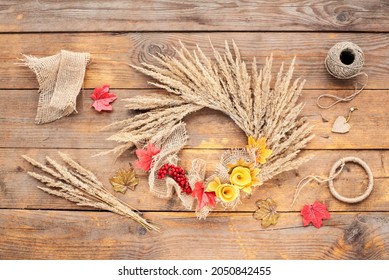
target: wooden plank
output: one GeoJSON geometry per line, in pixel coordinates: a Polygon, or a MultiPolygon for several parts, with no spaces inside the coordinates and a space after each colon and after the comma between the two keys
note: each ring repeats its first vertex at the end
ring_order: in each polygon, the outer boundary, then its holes
{"type": "Polygon", "coordinates": [[[318,230],[312,226],[303,228],[301,218],[298,213],[282,214],[277,225],[267,230],[261,228],[260,223],[252,218],[251,214],[216,215],[202,222],[185,213],[147,213],[147,217],[160,224],[162,228],[162,233],[147,232],[132,221],[109,213],[88,212],[24,211],[0,210],[0,259],[389,259],[389,216],[385,213],[365,213],[358,215],[346,213],[342,214],[333,213],[331,219],[324,221],[324,226],[318,230]]]}
{"type": "Polygon", "coordinates": [[[62,49],[77,51],[86,51],[91,53],[92,61],[87,70],[84,84],[85,88],[94,88],[104,82],[109,84],[114,88],[147,88],[147,77],[136,72],[128,66],[129,63],[138,65],[142,62],[153,62],[152,55],[159,53],[175,55],[174,47],[178,47],[178,40],[182,40],[190,50],[198,43],[207,55],[211,54],[210,39],[217,49],[223,50],[225,40],[234,40],[241,49],[242,57],[250,63],[253,56],[257,56],[259,64],[263,65],[266,56],[273,52],[274,56],[275,74],[282,61],[288,62],[297,55],[295,77],[301,77],[307,80],[305,89],[354,89],[354,81],[339,81],[328,74],[324,65],[324,60],[330,47],[340,41],[352,41],[361,46],[365,53],[365,70],[369,76],[368,89],[389,89],[389,58],[387,51],[389,44],[389,35],[385,33],[269,33],[252,33],[248,32],[238,33],[122,33],[110,34],[106,33],[80,34],[67,33],[33,34],[0,34],[0,40],[8,43],[0,45],[0,61],[2,65],[0,69],[0,88],[7,89],[29,89],[39,87],[34,75],[28,68],[14,63],[24,54],[30,54],[39,57],[56,54],[62,49]]]}
{"type": "MultiPolygon", "coordinates": [[[[312,160],[304,164],[296,171],[285,172],[257,188],[251,197],[243,197],[242,202],[235,211],[248,211],[252,212],[256,209],[255,204],[256,200],[271,197],[278,203],[278,211],[300,211],[305,204],[312,203],[316,200],[325,202],[331,211],[389,211],[389,190],[387,186],[389,182],[389,151],[319,151],[304,151],[303,155],[314,156],[312,160]],[[374,190],[367,200],[361,203],[353,205],[346,204],[336,200],[329,192],[326,184],[319,184],[312,182],[305,187],[293,207],[291,205],[297,184],[304,177],[308,175],[318,175],[326,178],[331,167],[339,158],[352,155],[359,157],[366,161],[371,168],[375,179],[374,190]]],[[[46,155],[59,160],[56,149],[0,149],[0,202],[1,208],[30,209],[85,209],[59,198],[48,195],[35,187],[40,183],[29,177],[25,172],[34,169],[20,157],[24,154],[43,162],[46,155]]],[[[109,190],[114,193],[108,181],[118,168],[128,167],[128,163],[135,161],[135,156],[127,154],[116,160],[111,156],[105,156],[97,159],[89,157],[100,150],[73,150],[62,150],[70,155],[84,166],[95,173],[109,190]]],[[[135,192],[129,191],[124,195],[116,193],[114,194],[139,210],[146,211],[185,211],[176,196],[168,200],[161,199],[154,197],[149,193],[146,174],[138,170],[140,182],[135,192]]],[[[358,165],[348,164],[346,168],[335,182],[335,186],[340,193],[350,197],[362,194],[367,186],[367,176],[358,165]]],[[[184,150],[181,154],[181,164],[185,170],[189,170],[193,159],[201,158],[207,161],[207,175],[212,175],[223,151],[213,150],[184,150]]],[[[216,211],[224,211],[223,207],[219,206],[216,211]]]]}
{"type": "MultiPolygon", "coordinates": [[[[98,113],[91,108],[91,100],[89,96],[92,90],[84,90],[79,99],[77,108],[78,114],[67,117],[53,123],[42,125],[35,125],[34,121],[38,99],[38,93],[34,90],[22,90],[8,91],[2,90],[0,94],[0,99],[3,103],[0,119],[0,147],[11,148],[15,147],[34,148],[87,148],[110,149],[114,147],[116,143],[104,140],[114,133],[114,131],[99,131],[104,127],[114,122],[128,118],[129,114],[125,109],[122,100],[140,94],[159,93],[163,95],[163,91],[145,90],[111,90],[118,93],[119,100],[114,103],[114,111],[110,113],[98,113]]],[[[340,104],[329,110],[320,110],[316,105],[316,100],[319,95],[325,93],[343,96],[349,95],[351,91],[317,90],[304,90],[301,100],[307,103],[302,113],[314,127],[313,132],[316,136],[306,148],[311,149],[389,149],[389,142],[383,140],[389,138],[389,123],[387,119],[386,104],[389,104],[389,95],[387,90],[366,90],[350,103],[340,104]],[[348,134],[336,134],[331,132],[332,124],[339,115],[347,116],[348,110],[352,105],[360,109],[354,112],[350,121],[352,128],[348,134]]],[[[232,122],[230,118],[219,112],[208,110],[202,110],[186,118],[189,139],[187,147],[200,149],[215,148],[232,148],[244,146],[247,140],[242,131],[232,122]]]]}
{"type": "Polygon", "coordinates": [[[389,21],[387,15],[389,8],[386,2],[377,0],[365,1],[361,0],[355,1],[350,0],[342,1],[291,1],[287,0],[277,1],[265,1],[243,0],[228,2],[222,0],[212,1],[206,0],[174,1],[170,0],[158,1],[125,1],[121,0],[109,1],[67,1],[63,2],[55,1],[30,1],[1,1],[0,32],[7,32],[98,31],[213,31],[217,30],[234,31],[298,31],[360,31],[387,32],[389,28],[389,21]]]}

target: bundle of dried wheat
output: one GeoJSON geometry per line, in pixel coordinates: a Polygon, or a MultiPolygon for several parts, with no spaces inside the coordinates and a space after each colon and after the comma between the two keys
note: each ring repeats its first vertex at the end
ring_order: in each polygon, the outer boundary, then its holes
{"type": "MultiPolygon", "coordinates": [[[[266,59],[265,66],[258,72],[255,57],[252,63],[252,71],[250,75],[236,45],[232,41],[233,53],[226,41],[223,55],[212,47],[214,60],[209,59],[198,46],[191,54],[181,42],[181,49],[176,51],[178,57],[160,56],[155,58],[159,65],[142,63],[143,67],[131,66],[156,80],[150,84],[168,91],[170,95],[137,96],[127,100],[129,110],[141,110],[142,112],[126,120],[108,126],[120,130],[108,139],[122,143],[113,151],[118,153],[135,146],[139,149],[150,143],[163,150],[163,140],[170,136],[175,127],[181,127],[181,122],[186,115],[206,107],[221,111],[229,116],[245,133],[249,139],[246,149],[225,152],[215,174],[205,181],[208,185],[203,187],[203,193],[200,189],[193,196],[201,201],[200,195],[204,197],[213,191],[217,199],[229,205],[235,205],[239,197],[240,190],[250,193],[252,186],[256,186],[282,172],[296,168],[307,158],[297,158],[298,153],[313,137],[310,126],[299,115],[304,105],[297,102],[304,83],[297,79],[292,83],[291,81],[294,68],[294,59],[284,75],[282,64],[273,87],[271,87],[271,78],[272,56],[266,59]]],[[[160,169],[154,170],[151,164],[150,178],[155,178],[160,169]]],[[[153,155],[153,159],[161,166],[157,155],[153,155]]],[[[166,164],[177,164],[176,159],[166,164]]],[[[177,148],[171,156],[177,156],[177,148]]],[[[190,185],[191,189],[195,191],[195,185],[190,185]]],[[[164,167],[168,176],[169,168],[164,167]]]]}
{"type": "Polygon", "coordinates": [[[47,161],[54,169],[42,164],[23,154],[23,158],[32,165],[39,168],[50,176],[41,175],[35,172],[28,172],[29,175],[46,185],[47,186],[38,186],[38,188],[50,194],[58,196],[73,202],[81,206],[87,206],[109,211],[125,216],[132,219],[140,224],[148,230],[154,230],[159,231],[158,227],[152,224],[147,220],[140,216],[136,210],[125,203],[121,201],[106,190],[103,185],[92,172],[84,168],[64,153],[58,152],[63,160],[69,167],[61,165],[49,157],[46,157],[47,161]]]}

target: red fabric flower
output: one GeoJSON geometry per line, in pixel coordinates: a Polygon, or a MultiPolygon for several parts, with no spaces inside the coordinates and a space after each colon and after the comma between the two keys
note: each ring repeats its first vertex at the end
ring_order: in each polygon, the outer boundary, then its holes
{"type": "Polygon", "coordinates": [[[152,161],[154,156],[158,154],[160,151],[160,149],[156,147],[152,144],[148,143],[146,147],[146,149],[140,149],[136,150],[136,154],[138,158],[138,160],[134,162],[135,167],[142,169],[145,171],[149,171],[150,170],[152,161]]]}
{"type": "Polygon", "coordinates": [[[117,99],[117,97],[114,93],[110,93],[109,90],[109,85],[103,85],[103,87],[101,88],[96,87],[90,97],[95,101],[92,103],[92,107],[94,107],[96,111],[100,112],[104,110],[105,111],[112,111],[112,106],[108,103],[110,103],[117,99]]]}
{"type": "Polygon", "coordinates": [[[215,207],[216,203],[216,196],[215,192],[205,192],[203,182],[197,182],[196,184],[195,182],[195,187],[193,190],[191,195],[196,198],[197,198],[198,202],[197,209],[198,210],[202,208],[207,205],[209,205],[213,207],[215,207]]]}
{"type": "Polygon", "coordinates": [[[323,204],[317,201],[316,201],[311,205],[305,205],[301,211],[301,215],[303,216],[303,222],[304,226],[305,226],[309,225],[312,221],[312,223],[316,228],[320,228],[322,224],[322,220],[325,219],[329,219],[330,215],[325,204],[323,204]]]}

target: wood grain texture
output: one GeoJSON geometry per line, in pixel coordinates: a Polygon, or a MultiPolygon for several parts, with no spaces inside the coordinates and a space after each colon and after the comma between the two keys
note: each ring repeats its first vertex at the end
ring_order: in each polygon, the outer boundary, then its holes
{"type": "Polygon", "coordinates": [[[210,39],[217,49],[222,50],[224,46],[224,41],[233,39],[240,48],[242,57],[250,64],[255,55],[260,66],[264,63],[265,57],[273,53],[274,57],[274,74],[276,74],[282,61],[288,64],[296,54],[295,77],[301,77],[306,80],[305,89],[353,89],[355,80],[345,81],[337,80],[327,73],[323,62],[329,49],[336,43],[340,41],[352,41],[359,45],[365,51],[365,65],[363,69],[370,77],[366,89],[389,89],[389,58],[387,51],[389,44],[389,35],[385,33],[372,34],[368,33],[275,33],[252,32],[234,33],[203,33],[117,33],[113,34],[101,33],[82,34],[72,33],[46,34],[0,34],[0,41],[8,43],[0,45],[0,61],[3,65],[0,69],[0,89],[29,89],[39,87],[35,76],[28,68],[16,63],[21,54],[29,54],[40,57],[56,54],[62,49],[91,53],[92,61],[87,69],[84,85],[85,88],[93,88],[107,82],[113,88],[142,88],[151,87],[147,84],[148,78],[128,66],[128,64],[138,65],[142,62],[153,62],[152,55],[160,53],[174,55],[179,40],[183,41],[189,49],[193,49],[198,43],[207,55],[211,55],[210,39]]]}
{"type": "MultiPolygon", "coordinates": [[[[118,93],[119,99],[113,104],[114,110],[110,113],[97,113],[91,106],[92,101],[89,96],[92,90],[85,90],[80,94],[77,106],[78,113],[49,124],[41,125],[34,124],[38,99],[38,93],[34,90],[18,90],[10,91],[0,90],[0,102],[4,102],[0,118],[0,147],[11,148],[49,148],[112,149],[117,143],[104,140],[116,131],[99,131],[104,127],[116,121],[124,120],[130,116],[129,112],[124,108],[125,102],[120,100],[137,95],[154,93],[165,94],[159,90],[111,90],[118,93]]],[[[304,90],[300,101],[307,103],[301,114],[314,126],[313,133],[317,136],[308,144],[307,149],[389,149],[389,141],[383,141],[389,138],[389,125],[386,108],[389,103],[389,95],[387,90],[365,90],[351,103],[340,104],[329,110],[320,110],[316,105],[316,100],[319,95],[325,93],[343,96],[350,94],[349,90],[340,91],[330,90],[304,90]],[[332,124],[339,115],[347,116],[350,106],[358,107],[350,119],[351,129],[348,134],[336,134],[331,132],[332,124]]],[[[244,146],[247,140],[243,133],[233,122],[230,118],[220,112],[204,109],[185,118],[189,135],[188,148],[205,149],[209,148],[216,149],[234,148],[244,146]]]]}
{"type": "MultiPolygon", "coordinates": [[[[321,151],[313,150],[304,152],[302,155],[314,156],[312,160],[304,164],[297,170],[284,173],[258,187],[250,198],[243,196],[242,203],[233,211],[248,211],[252,212],[256,209],[255,202],[259,199],[273,198],[278,204],[278,211],[300,211],[304,205],[312,203],[316,200],[326,203],[331,211],[348,211],[352,212],[365,211],[389,211],[389,190],[387,186],[389,182],[389,151],[356,151],[352,150],[342,151],[321,151]],[[330,168],[339,158],[353,155],[359,157],[368,163],[372,170],[375,180],[373,192],[364,202],[352,205],[337,201],[330,193],[326,184],[311,183],[304,188],[293,207],[291,205],[297,184],[304,176],[311,175],[328,176],[330,168]]],[[[39,172],[22,159],[21,155],[25,154],[41,162],[45,162],[45,156],[47,155],[61,162],[56,149],[0,149],[0,165],[2,169],[0,173],[0,202],[1,208],[34,209],[85,209],[60,198],[49,195],[36,188],[40,183],[28,176],[25,171],[33,170],[39,172]]],[[[140,182],[135,191],[127,191],[125,195],[114,192],[108,181],[118,168],[128,168],[128,163],[135,161],[135,156],[126,154],[115,161],[113,157],[106,156],[95,159],[90,156],[102,150],[72,150],[60,150],[66,153],[96,174],[104,184],[106,188],[132,206],[142,211],[185,211],[176,195],[168,200],[153,197],[148,190],[147,176],[144,172],[138,171],[140,182]]],[[[335,186],[339,193],[349,197],[358,196],[365,191],[367,184],[367,175],[359,165],[349,164],[335,182],[335,186]]],[[[189,171],[192,159],[201,158],[207,161],[207,174],[212,175],[223,151],[217,150],[204,150],[183,150],[180,155],[183,168],[189,171]]],[[[219,206],[215,211],[224,211],[223,207],[219,206]]]]}
{"type": "Polygon", "coordinates": [[[97,31],[216,31],[221,30],[230,31],[357,31],[387,32],[389,28],[389,21],[387,15],[389,11],[388,2],[376,0],[365,1],[361,0],[331,1],[321,1],[305,0],[291,1],[287,0],[277,1],[266,1],[244,0],[233,1],[215,0],[195,0],[183,1],[171,0],[129,1],[121,0],[107,1],[56,1],[40,0],[10,1],[2,0],[0,14],[0,32],[97,31]]]}
{"type": "MultiPolygon", "coordinates": [[[[389,124],[387,114],[389,102],[389,3],[378,0],[312,1],[196,0],[126,1],[122,0],[82,1],[31,0],[11,1],[0,0],[0,125],[0,259],[389,259],[389,141],[389,124]],[[307,79],[301,100],[307,104],[301,114],[313,125],[316,136],[301,154],[314,157],[297,170],[283,173],[258,188],[251,197],[245,197],[237,209],[229,211],[219,207],[204,221],[198,221],[192,211],[184,210],[176,196],[166,201],[149,194],[146,174],[138,171],[140,182],[136,189],[125,194],[114,193],[107,181],[117,169],[136,159],[129,151],[116,160],[111,156],[91,158],[94,154],[114,147],[115,143],[104,140],[114,132],[99,131],[102,127],[130,116],[121,100],[138,94],[165,93],[147,84],[148,78],[130,68],[128,64],[154,63],[153,55],[162,54],[174,56],[180,39],[191,50],[198,44],[209,57],[212,51],[209,40],[221,51],[225,40],[235,40],[241,51],[242,57],[250,63],[254,55],[262,66],[266,56],[274,54],[274,75],[284,60],[287,65],[296,54],[295,77],[307,79]],[[147,232],[135,222],[115,214],[75,205],[65,200],[46,194],[35,187],[40,184],[25,173],[33,168],[20,157],[25,154],[43,162],[46,154],[58,160],[57,149],[65,152],[95,173],[112,193],[143,212],[145,216],[162,226],[162,233],[147,232]],[[41,57],[56,54],[62,49],[91,53],[92,60],[87,69],[84,86],[77,103],[77,114],[46,125],[34,125],[38,99],[36,78],[30,70],[18,63],[22,53],[41,57]],[[325,184],[311,183],[304,188],[293,208],[291,204],[297,183],[307,175],[327,176],[333,163],[344,156],[358,156],[369,164],[374,175],[374,190],[367,200],[354,205],[345,204],[332,197],[325,184]],[[342,81],[331,78],[324,66],[324,60],[329,48],[339,41],[353,41],[365,51],[365,65],[363,69],[369,76],[367,87],[354,101],[326,110],[319,110],[315,103],[318,96],[326,93],[345,97],[353,92],[355,80],[342,81]],[[326,203],[332,216],[319,231],[312,226],[304,228],[299,211],[303,206],[316,200],[326,203]],[[252,218],[256,200],[271,197],[278,203],[277,209],[281,214],[278,225],[262,230],[260,222],[252,218]],[[91,107],[91,89],[108,83],[119,96],[111,113],[97,113],[91,107]],[[331,133],[332,122],[340,115],[346,116],[351,105],[360,109],[351,116],[351,131],[345,135],[331,133]]],[[[180,155],[182,165],[187,171],[193,158],[201,158],[207,161],[207,175],[212,174],[222,152],[227,149],[246,145],[246,137],[226,115],[207,109],[186,117],[189,141],[180,155]]],[[[335,183],[337,190],[345,196],[360,195],[367,184],[367,176],[358,165],[348,164],[335,183]]]]}
{"type": "Polygon", "coordinates": [[[162,228],[162,233],[148,233],[133,222],[109,213],[86,212],[0,210],[0,259],[389,259],[389,219],[387,215],[375,213],[363,213],[359,215],[344,213],[332,213],[331,219],[324,222],[324,226],[318,230],[312,226],[303,228],[300,214],[282,214],[277,225],[269,230],[262,229],[259,222],[253,219],[251,214],[236,214],[232,215],[218,214],[204,221],[199,221],[185,213],[146,213],[147,217],[159,223],[162,228]]]}

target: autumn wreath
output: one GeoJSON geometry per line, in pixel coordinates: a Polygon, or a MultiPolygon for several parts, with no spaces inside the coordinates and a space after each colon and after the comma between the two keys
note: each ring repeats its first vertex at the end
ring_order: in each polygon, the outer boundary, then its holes
{"type": "Polygon", "coordinates": [[[211,44],[214,60],[209,59],[198,46],[192,53],[180,42],[181,49],[176,51],[176,57],[161,55],[154,57],[155,64],[142,63],[142,67],[131,65],[132,67],[154,79],[150,84],[166,90],[169,94],[165,95],[157,94],[136,96],[127,100],[127,108],[137,114],[125,120],[113,124],[108,127],[120,130],[109,138],[121,144],[112,151],[119,154],[128,149],[135,148],[138,160],[134,165],[149,173],[150,192],[161,198],[169,198],[176,192],[185,208],[191,209],[197,200],[196,212],[198,217],[205,218],[218,202],[228,208],[235,207],[243,194],[251,194],[254,189],[281,172],[296,168],[308,158],[297,158],[298,152],[312,139],[311,128],[299,115],[304,105],[297,102],[305,81],[298,79],[291,83],[294,66],[294,59],[285,74],[282,65],[272,86],[272,56],[268,57],[262,70],[258,71],[255,57],[252,63],[252,69],[250,75],[245,62],[241,58],[238,47],[232,42],[232,51],[226,41],[224,53],[220,53],[211,44]],[[191,169],[187,172],[180,167],[178,155],[185,145],[188,138],[185,123],[182,119],[189,114],[206,107],[220,111],[228,115],[247,135],[247,146],[227,151],[223,153],[214,173],[206,178],[205,170],[206,162],[200,159],[193,159],[191,169]]]}

